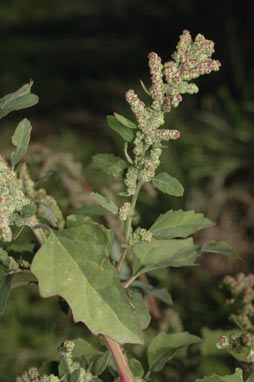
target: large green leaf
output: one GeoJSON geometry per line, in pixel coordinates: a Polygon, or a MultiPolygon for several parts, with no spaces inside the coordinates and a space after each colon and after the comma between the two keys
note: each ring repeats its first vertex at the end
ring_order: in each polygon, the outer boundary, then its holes
{"type": "Polygon", "coordinates": [[[12,137],[12,142],[17,148],[16,147],[16,152],[12,153],[11,154],[11,164],[12,168],[14,168],[16,164],[20,161],[25,153],[26,153],[28,145],[30,140],[30,135],[32,127],[28,119],[23,119],[18,125],[13,136],[12,137]]]}
{"type": "Polygon", "coordinates": [[[31,80],[30,83],[24,85],[19,89],[15,92],[7,95],[0,99],[0,119],[2,118],[11,112],[17,110],[23,109],[32,106],[38,102],[38,96],[35,95],[31,93],[31,88],[33,83],[31,80]]]}
{"type": "Polygon", "coordinates": [[[162,370],[168,360],[172,359],[177,350],[181,348],[202,341],[198,336],[192,335],[187,332],[168,334],[161,332],[157,336],[153,338],[148,347],[147,355],[149,367],[150,370],[159,372],[158,371],[162,370]]]}
{"type": "Polygon", "coordinates": [[[150,270],[156,269],[156,264],[161,268],[165,266],[170,266],[179,267],[187,265],[192,265],[200,253],[200,247],[194,244],[192,238],[186,238],[188,239],[176,240],[178,239],[164,240],[160,240],[152,239],[149,244],[143,242],[133,245],[134,259],[134,274],[142,268],[142,267],[147,266],[152,267],[150,270]]]}
{"type": "Polygon", "coordinates": [[[133,130],[128,127],[125,126],[117,120],[115,116],[107,116],[107,121],[109,126],[122,137],[125,141],[130,142],[132,141],[134,137],[134,133],[133,130]]]}
{"type": "Polygon", "coordinates": [[[196,381],[194,382],[243,382],[243,378],[242,373],[243,373],[242,369],[238,368],[236,368],[234,374],[230,375],[221,376],[214,374],[210,376],[206,376],[202,378],[194,380],[196,381]]]}
{"type": "Polygon", "coordinates": [[[185,238],[199,230],[215,225],[209,219],[205,218],[203,214],[192,211],[187,211],[179,210],[175,211],[171,210],[161,215],[149,229],[149,230],[153,232],[153,237],[157,239],[167,239],[179,237],[180,238],[185,238]]]}
{"type": "Polygon", "coordinates": [[[107,210],[113,214],[115,214],[118,212],[118,208],[117,206],[110,198],[106,197],[103,196],[98,193],[91,192],[90,197],[107,210]]]}
{"type": "Polygon", "coordinates": [[[222,254],[233,257],[239,259],[240,259],[240,256],[236,253],[235,253],[231,247],[231,246],[224,242],[219,242],[211,241],[203,244],[201,250],[203,252],[209,252],[222,254]]]}
{"type": "Polygon", "coordinates": [[[9,296],[11,289],[11,283],[13,276],[12,274],[7,274],[3,272],[1,272],[0,275],[0,314],[1,316],[4,312],[5,306],[6,306],[6,302],[9,296]]]}
{"type": "Polygon", "coordinates": [[[171,176],[167,173],[163,172],[154,177],[152,181],[153,186],[162,192],[172,196],[182,196],[184,191],[183,187],[179,181],[175,178],[171,176]]]}
{"type": "Polygon", "coordinates": [[[116,156],[112,154],[98,154],[93,157],[93,159],[95,163],[101,171],[105,172],[104,173],[112,175],[120,179],[123,179],[124,175],[124,171],[127,167],[127,166],[126,162],[119,157],[116,156]]]}
{"type": "Polygon", "coordinates": [[[119,280],[117,270],[109,263],[108,255],[111,248],[106,232],[100,225],[87,222],[56,233],[52,232],[47,240],[36,254],[31,265],[31,270],[38,279],[40,292],[43,298],[58,295],[64,298],[72,310],[74,322],[83,322],[95,335],[106,334],[120,343],[143,343],[142,333],[137,316],[131,305],[119,280]]]}

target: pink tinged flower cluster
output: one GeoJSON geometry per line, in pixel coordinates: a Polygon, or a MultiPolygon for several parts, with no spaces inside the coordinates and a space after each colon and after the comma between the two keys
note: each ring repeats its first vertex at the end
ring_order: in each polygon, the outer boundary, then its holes
{"type": "Polygon", "coordinates": [[[16,212],[19,212],[26,205],[31,204],[30,200],[25,196],[22,188],[19,183],[15,172],[10,169],[7,164],[4,160],[0,154],[0,180],[1,178],[0,187],[0,239],[6,242],[10,242],[12,239],[12,232],[10,227],[13,223],[15,219],[16,212]]]}
{"type": "Polygon", "coordinates": [[[230,319],[238,323],[247,330],[254,331],[254,303],[253,299],[254,291],[254,274],[245,275],[242,273],[238,273],[235,278],[231,276],[226,276],[223,281],[223,284],[227,286],[230,291],[232,295],[231,299],[227,301],[230,304],[237,302],[240,302],[241,309],[238,310],[235,314],[231,314],[230,319]]]}
{"type": "Polygon", "coordinates": [[[149,61],[149,65],[152,84],[150,91],[151,96],[153,100],[152,106],[155,110],[158,109],[160,110],[164,99],[164,87],[165,87],[163,79],[163,66],[161,63],[161,59],[156,53],[152,52],[148,55],[149,61]]]}

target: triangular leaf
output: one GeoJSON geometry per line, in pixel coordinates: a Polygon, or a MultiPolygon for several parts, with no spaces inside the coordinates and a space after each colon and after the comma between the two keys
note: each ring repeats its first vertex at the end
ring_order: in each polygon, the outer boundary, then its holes
{"type": "Polygon", "coordinates": [[[106,197],[103,196],[98,193],[91,192],[90,197],[107,210],[113,214],[115,214],[118,212],[118,208],[116,205],[110,198],[106,197]]]}
{"type": "Polygon", "coordinates": [[[153,186],[162,192],[172,196],[182,196],[184,191],[183,187],[179,181],[175,178],[171,176],[167,173],[163,172],[154,177],[152,181],[153,186]]]}
{"type": "Polygon", "coordinates": [[[242,369],[238,368],[236,370],[235,368],[235,373],[231,375],[221,376],[214,374],[210,376],[206,376],[202,378],[194,380],[196,381],[194,382],[243,382],[243,378],[242,373],[243,373],[242,369]]]}
{"type": "Polygon", "coordinates": [[[240,259],[240,256],[236,253],[233,250],[227,243],[221,241],[221,242],[210,241],[203,244],[201,250],[203,252],[209,252],[222,254],[233,257],[239,259],[240,259]]]}
{"type": "Polygon", "coordinates": [[[0,99],[0,119],[2,118],[11,112],[17,110],[23,109],[32,106],[38,102],[38,96],[35,95],[30,92],[33,83],[31,80],[30,83],[24,85],[19,89],[15,92],[7,95],[0,99]]]}
{"type": "Polygon", "coordinates": [[[106,334],[120,343],[143,343],[143,338],[137,317],[118,278],[118,273],[108,260],[109,251],[107,235],[100,225],[87,222],[62,231],[51,233],[47,240],[36,254],[31,265],[31,270],[38,279],[40,292],[43,298],[58,295],[64,298],[68,303],[72,311],[74,322],[83,322],[95,335],[106,334]]]}
{"type": "Polygon", "coordinates": [[[136,129],[137,127],[137,125],[133,122],[122,116],[120,114],[114,113],[115,118],[123,125],[127,127],[132,129],[136,129]]]}
{"type": "Polygon", "coordinates": [[[26,152],[30,139],[30,135],[32,127],[28,119],[23,119],[18,125],[13,136],[12,137],[12,142],[17,148],[15,153],[11,153],[11,163],[12,169],[14,168],[16,164],[20,161],[26,152]]]}
{"type": "Polygon", "coordinates": [[[197,231],[215,225],[209,219],[205,218],[203,214],[192,211],[187,211],[179,210],[175,211],[171,210],[161,215],[149,229],[153,233],[153,237],[157,239],[167,239],[179,237],[180,238],[184,238],[196,232],[197,231]]]}
{"type": "Polygon", "coordinates": [[[200,247],[194,244],[192,238],[186,238],[188,239],[176,240],[178,239],[164,240],[160,240],[152,239],[150,243],[138,243],[133,246],[134,258],[134,274],[138,271],[144,266],[152,266],[153,268],[149,270],[156,269],[154,266],[158,265],[160,269],[164,266],[170,266],[179,267],[187,265],[192,265],[200,253],[200,247]]]}
{"type": "Polygon", "coordinates": [[[125,141],[130,142],[132,141],[134,137],[134,133],[133,130],[128,127],[125,126],[116,119],[115,116],[107,116],[107,121],[110,127],[120,135],[125,141]]]}
{"type": "Polygon", "coordinates": [[[119,157],[116,156],[112,154],[98,154],[93,157],[93,160],[97,166],[102,171],[107,174],[112,175],[120,179],[123,179],[124,175],[124,171],[127,167],[127,166],[126,162],[119,157]]]}
{"type": "Polygon", "coordinates": [[[171,359],[174,355],[177,350],[181,348],[195,343],[199,343],[201,340],[198,336],[192,335],[187,332],[168,334],[161,332],[157,336],[153,338],[148,347],[147,355],[148,359],[149,369],[157,372],[163,369],[167,361],[171,359]]]}

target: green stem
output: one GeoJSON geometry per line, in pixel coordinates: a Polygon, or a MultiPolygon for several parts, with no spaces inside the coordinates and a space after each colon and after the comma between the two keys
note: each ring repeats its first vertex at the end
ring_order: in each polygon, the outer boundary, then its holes
{"type": "MultiPolygon", "coordinates": [[[[132,198],[131,207],[132,212],[134,212],[138,196],[139,193],[142,186],[142,183],[138,183],[134,194],[132,198]]],[[[133,216],[132,215],[127,218],[127,219],[124,238],[124,243],[127,243],[128,241],[129,236],[131,228],[132,220],[133,216]]],[[[124,248],[120,259],[117,265],[116,269],[120,272],[120,270],[125,259],[127,254],[128,248],[124,248]]]]}
{"type": "Polygon", "coordinates": [[[121,376],[121,382],[136,382],[136,380],[130,368],[121,348],[119,344],[114,340],[106,335],[102,335],[107,344],[113,356],[117,367],[121,376]]]}

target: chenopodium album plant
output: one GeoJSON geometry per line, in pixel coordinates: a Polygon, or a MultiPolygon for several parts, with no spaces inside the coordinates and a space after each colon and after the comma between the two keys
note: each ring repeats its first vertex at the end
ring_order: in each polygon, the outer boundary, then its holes
{"type": "MultiPolygon", "coordinates": [[[[159,373],[180,348],[199,342],[200,338],[186,332],[174,333],[160,333],[154,337],[147,348],[147,368],[146,372],[138,359],[128,360],[123,348],[124,344],[144,344],[143,331],[149,326],[150,318],[149,310],[143,301],[141,292],[151,294],[164,301],[170,300],[170,296],[137,280],[144,273],[166,267],[192,266],[202,252],[220,253],[238,257],[226,243],[209,242],[199,246],[193,242],[192,234],[214,224],[200,213],[192,211],[170,210],[159,216],[150,228],[134,227],[133,219],[140,190],[145,183],[149,182],[160,191],[171,196],[182,196],[183,188],[179,181],[166,172],[156,173],[160,163],[161,154],[166,147],[163,141],[173,141],[180,138],[180,131],[161,128],[164,123],[164,114],[180,104],[184,93],[198,93],[198,87],[190,81],[204,74],[219,70],[220,62],[211,58],[215,45],[199,33],[194,40],[186,29],[181,36],[171,60],[163,64],[160,57],[152,51],[148,57],[152,85],[148,89],[141,83],[150,100],[147,105],[130,89],[126,94],[126,99],[135,117],[136,123],[116,113],[108,118],[109,126],[124,139],[123,159],[112,154],[99,154],[94,157],[95,164],[105,173],[123,180],[126,190],[121,196],[127,200],[120,206],[107,197],[92,192],[90,196],[100,207],[101,215],[112,214],[119,218],[123,233],[122,251],[119,259],[113,259],[111,255],[115,233],[90,217],[74,213],[65,219],[55,199],[43,189],[38,189],[29,174],[27,166],[22,160],[28,148],[31,130],[31,124],[26,118],[19,123],[12,138],[16,151],[11,154],[9,160],[0,155],[0,236],[1,240],[0,257],[1,265],[0,308],[3,313],[7,298],[12,287],[33,283],[38,284],[41,296],[45,298],[56,295],[64,299],[71,309],[74,321],[84,323],[91,332],[105,341],[105,353],[97,355],[86,353],[82,362],[74,361],[72,355],[75,342],[66,341],[59,349],[58,375],[41,375],[35,367],[17,377],[18,382],[38,381],[49,382],[99,382],[102,374],[108,366],[114,381],[128,382],[149,381],[155,372],[159,373]],[[26,225],[30,227],[40,247],[28,260],[21,253],[14,254],[9,250],[26,225]],[[122,272],[124,264],[128,268],[129,274],[122,272]],[[19,283],[15,283],[15,275],[19,274],[19,283]],[[24,275],[24,283],[20,282],[21,275],[24,275]],[[31,278],[27,282],[27,273],[31,278]]],[[[0,119],[12,111],[35,105],[39,99],[31,92],[32,82],[17,91],[0,99],[0,119]]],[[[234,373],[234,380],[241,381],[241,372],[234,373]]]]}

